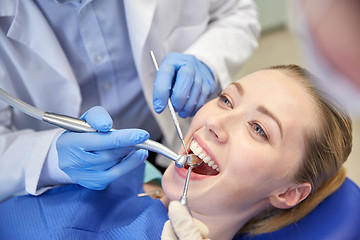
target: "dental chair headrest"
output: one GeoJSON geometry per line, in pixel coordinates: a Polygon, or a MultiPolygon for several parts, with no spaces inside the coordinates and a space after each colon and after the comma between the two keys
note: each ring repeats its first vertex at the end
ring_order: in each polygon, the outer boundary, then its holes
{"type": "Polygon", "coordinates": [[[315,240],[353,240],[360,239],[360,188],[348,178],[346,179],[339,189],[337,190],[320,204],[309,214],[304,218],[297,222],[275,232],[253,236],[239,236],[233,240],[289,240],[287,239],[296,240],[310,239],[315,240]]]}

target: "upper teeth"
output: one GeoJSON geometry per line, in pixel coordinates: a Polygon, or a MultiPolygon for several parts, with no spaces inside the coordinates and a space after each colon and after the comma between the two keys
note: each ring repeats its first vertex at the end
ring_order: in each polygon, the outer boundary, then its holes
{"type": "Polygon", "coordinates": [[[201,159],[202,159],[204,163],[206,163],[211,167],[219,172],[220,171],[219,167],[215,164],[214,164],[215,162],[211,160],[211,157],[207,155],[207,154],[198,143],[194,140],[193,140],[190,145],[190,149],[191,149],[193,153],[201,159]]]}

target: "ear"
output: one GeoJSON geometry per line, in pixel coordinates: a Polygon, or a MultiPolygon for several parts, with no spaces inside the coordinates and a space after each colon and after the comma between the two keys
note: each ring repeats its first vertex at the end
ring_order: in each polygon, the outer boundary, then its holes
{"type": "Polygon", "coordinates": [[[290,208],[296,205],[306,198],[310,193],[311,191],[311,185],[308,183],[300,183],[302,184],[297,184],[289,188],[284,192],[279,193],[269,196],[269,200],[272,205],[277,208],[284,209],[290,208]]]}

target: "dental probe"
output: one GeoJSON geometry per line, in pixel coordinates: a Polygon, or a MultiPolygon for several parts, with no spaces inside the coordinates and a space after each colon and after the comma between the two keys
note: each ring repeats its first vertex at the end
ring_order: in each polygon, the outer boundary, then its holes
{"type": "MultiPolygon", "coordinates": [[[[16,109],[17,109],[28,115],[37,119],[62,128],[68,130],[76,132],[97,132],[86,121],[68,116],[54,113],[45,112],[36,108],[33,106],[26,103],[21,100],[16,98],[0,88],[0,99],[16,109]]],[[[155,141],[149,139],[144,142],[136,145],[135,147],[158,153],[174,161],[177,167],[182,168],[186,164],[191,166],[194,164],[198,164],[200,158],[192,157],[195,155],[180,155],[176,153],[164,145],[155,141]]],[[[112,132],[116,129],[111,129],[112,132]]]]}
{"type": "MultiPolygon", "coordinates": [[[[202,159],[201,161],[197,160],[197,162],[190,165],[189,163],[189,166],[185,182],[183,193],[179,200],[182,205],[186,207],[186,208],[190,214],[191,215],[190,209],[188,208],[187,203],[187,192],[190,179],[190,175],[192,171],[192,169],[196,167],[202,163],[202,159]]],[[[192,153],[191,155],[193,155],[192,153]]]]}
{"type": "MultiPolygon", "coordinates": [[[[191,214],[190,210],[187,205],[187,192],[190,179],[190,176],[192,169],[198,166],[202,163],[202,160],[199,160],[199,158],[197,158],[196,163],[194,160],[193,164],[189,165],[189,166],[185,182],[183,193],[179,201],[180,201],[180,203],[186,207],[190,214],[191,214]]],[[[192,154],[189,156],[193,155],[195,154],[192,154]]]]}
{"type": "Polygon", "coordinates": [[[179,200],[182,205],[186,207],[189,213],[191,214],[190,210],[187,205],[187,191],[190,178],[190,175],[192,170],[194,166],[190,166],[188,169],[188,170],[185,182],[183,193],[179,200]]]}
{"type": "MultiPolygon", "coordinates": [[[[169,96],[168,102],[168,106],[170,113],[172,119],[177,131],[179,137],[181,141],[185,151],[188,156],[188,152],[185,144],[183,135],[181,130],[180,125],[176,116],[176,114],[169,96]]],[[[154,65],[157,72],[159,69],[154,53],[153,52],[153,51],[150,51],[150,54],[154,65]]]]}

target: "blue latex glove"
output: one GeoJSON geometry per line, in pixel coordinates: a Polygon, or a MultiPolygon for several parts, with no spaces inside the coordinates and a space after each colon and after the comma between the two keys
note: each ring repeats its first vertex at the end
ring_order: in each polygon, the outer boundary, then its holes
{"type": "Polygon", "coordinates": [[[85,120],[88,124],[100,132],[88,133],[79,133],[67,131],[62,134],[58,139],[56,143],[59,161],[59,167],[75,182],[87,188],[98,190],[104,189],[110,183],[122,175],[127,173],[141,164],[148,157],[148,151],[144,150],[136,150],[134,145],[144,142],[149,138],[149,134],[145,130],[137,129],[125,129],[108,132],[112,127],[112,119],[104,108],[100,107],[93,107],[80,118],[85,120]]]}
{"type": "Polygon", "coordinates": [[[195,56],[178,53],[169,53],[162,62],[157,73],[154,86],[153,101],[153,105],[154,109],[157,113],[161,113],[167,105],[169,96],[171,96],[171,101],[176,112],[178,112],[179,116],[183,118],[190,116],[194,116],[200,107],[203,106],[207,98],[215,90],[215,81],[211,71],[205,64],[198,60],[195,56]]]}

